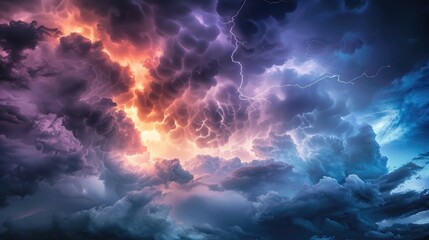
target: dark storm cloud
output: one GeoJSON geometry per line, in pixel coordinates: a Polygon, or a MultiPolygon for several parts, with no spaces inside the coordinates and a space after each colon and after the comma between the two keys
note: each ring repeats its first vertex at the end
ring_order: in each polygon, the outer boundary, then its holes
{"type": "Polygon", "coordinates": [[[107,97],[127,91],[132,80],[129,70],[110,60],[106,54],[102,52],[101,43],[93,43],[79,35],[75,34],[61,38],[56,51],[47,50],[44,36],[58,34],[56,30],[37,25],[34,23],[12,22],[0,26],[0,45],[6,55],[2,59],[3,74],[1,80],[8,80],[2,83],[2,95],[0,107],[1,163],[1,204],[13,202],[18,198],[33,194],[39,191],[40,185],[47,184],[53,185],[67,176],[84,176],[99,173],[100,163],[96,161],[102,154],[88,156],[93,153],[93,148],[100,148],[106,152],[119,149],[131,152],[144,149],[141,145],[139,134],[134,127],[134,123],[121,111],[115,109],[116,103],[107,97]],[[25,88],[17,88],[10,85],[10,80],[14,86],[25,86],[25,88]],[[38,59],[39,54],[44,54],[42,60],[38,59]],[[19,79],[17,74],[24,77],[19,79]]]}
{"type": "Polygon", "coordinates": [[[336,178],[341,179],[345,178],[346,174],[345,172],[346,168],[344,160],[344,144],[342,140],[335,137],[314,136],[307,140],[306,145],[309,149],[308,162],[308,172],[313,179],[317,181],[319,179],[323,176],[328,176],[336,178]]]}
{"type": "Polygon", "coordinates": [[[268,135],[270,136],[265,139],[261,138],[253,140],[252,147],[252,151],[259,157],[264,158],[281,159],[287,161],[291,161],[291,159],[297,158],[298,154],[295,143],[289,135],[278,135],[272,132],[268,135]]]}
{"type": "Polygon", "coordinates": [[[258,220],[260,224],[266,228],[266,231],[272,231],[273,239],[280,239],[283,234],[292,234],[298,239],[307,239],[314,235],[325,236],[329,236],[333,238],[354,238],[377,239],[377,234],[392,238],[393,236],[388,232],[380,232],[376,224],[368,218],[365,212],[361,212],[362,209],[377,209],[384,202],[378,190],[376,185],[366,183],[360,179],[355,175],[349,175],[343,184],[339,184],[336,180],[326,177],[322,179],[316,184],[304,190],[291,199],[285,198],[275,193],[269,193],[259,197],[256,203],[258,220]]]}
{"type": "Polygon", "coordinates": [[[213,193],[209,196],[196,192],[189,194],[186,198],[179,201],[175,207],[174,214],[182,220],[186,224],[190,226],[207,239],[237,239],[257,237],[257,235],[248,232],[246,228],[252,225],[252,218],[253,210],[250,202],[233,192],[219,192],[213,193]]]}
{"type": "Polygon", "coordinates": [[[101,152],[101,157],[99,157],[100,165],[99,179],[104,182],[104,189],[108,199],[111,203],[125,197],[129,192],[138,191],[146,187],[153,187],[162,186],[168,188],[170,187],[174,189],[177,186],[186,186],[186,184],[191,183],[193,179],[193,175],[182,167],[181,163],[177,159],[167,160],[159,160],[150,168],[140,172],[126,166],[122,160],[114,156],[106,157],[105,153],[101,152]]]}
{"type": "Polygon", "coordinates": [[[423,169],[424,168],[412,162],[410,162],[395,170],[387,174],[382,176],[376,181],[377,183],[380,187],[380,191],[384,192],[388,192],[396,188],[397,187],[406,180],[408,179],[419,171],[423,169]]]}
{"type": "Polygon", "coordinates": [[[93,208],[75,213],[68,216],[59,216],[49,223],[47,228],[44,226],[35,227],[29,232],[22,232],[23,229],[27,229],[23,224],[15,223],[5,227],[8,229],[7,234],[2,235],[6,237],[12,237],[15,239],[25,239],[29,233],[37,237],[49,239],[59,238],[64,239],[92,239],[96,238],[109,239],[140,239],[144,238],[155,239],[165,239],[178,238],[178,233],[180,233],[180,229],[176,230],[175,227],[167,217],[168,211],[167,206],[154,203],[152,201],[160,197],[161,192],[149,187],[138,191],[134,191],[130,192],[111,206],[93,208]]]}
{"type": "Polygon", "coordinates": [[[44,39],[44,35],[54,34],[58,34],[58,31],[54,29],[50,29],[43,26],[38,26],[36,21],[29,23],[24,22],[20,21],[11,21],[10,23],[2,24],[0,26],[0,37],[2,41],[0,45],[4,51],[10,54],[11,59],[16,61],[22,59],[22,56],[19,55],[26,49],[33,49],[37,46],[38,42],[44,39]]]}
{"type": "Polygon", "coordinates": [[[63,225],[66,231],[71,231],[72,234],[82,232],[82,228],[87,228],[83,233],[83,237],[88,239],[96,237],[113,239],[118,238],[132,239],[145,238],[167,239],[176,235],[174,227],[165,216],[168,212],[168,207],[152,203],[153,199],[160,196],[161,192],[151,188],[146,188],[139,191],[131,192],[111,206],[100,208],[95,208],[76,213],[67,219],[59,222],[60,226],[63,225]],[[115,216],[113,219],[109,216],[115,216]]]}
{"type": "Polygon", "coordinates": [[[118,63],[112,61],[102,50],[101,42],[92,43],[87,39],[77,34],[73,34],[60,38],[60,42],[52,58],[45,60],[49,63],[43,70],[33,74],[34,78],[39,79],[37,83],[33,83],[29,96],[36,98],[33,100],[41,113],[54,113],[64,118],[64,126],[71,131],[86,147],[93,146],[99,146],[106,151],[122,149],[127,148],[129,152],[134,152],[141,147],[139,134],[134,127],[134,123],[126,117],[125,112],[116,109],[116,103],[109,98],[117,94],[127,92],[133,81],[128,68],[121,67],[118,63]]]}
{"type": "Polygon", "coordinates": [[[38,44],[41,41],[48,35],[60,34],[56,29],[52,29],[42,26],[38,26],[37,22],[35,21],[28,23],[20,21],[11,21],[8,23],[0,24],[0,49],[7,54],[0,57],[0,81],[5,81],[9,82],[14,86],[24,87],[29,79],[24,78],[21,74],[19,65],[25,57],[23,51],[27,49],[34,49],[38,44]]]}
{"type": "MultiPolygon", "coordinates": [[[[227,161],[206,156],[199,156],[201,163],[193,162],[195,171],[208,172],[223,170],[227,173],[217,181],[225,187],[221,192],[219,188],[214,191],[198,189],[183,192],[187,197],[177,199],[173,209],[162,203],[162,192],[155,187],[143,188],[152,182],[149,178],[134,176],[141,179],[140,183],[130,175],[121,177],[121,182],[135,185],[124,192],[125,195],[112,205],[94,208],[56,219],[46,227],[37,228],[33,233],[43,236],[60,236],[67,239],[71,236],[79,236],[83,239],[98,237],[113,239],[120,237],[126,239],[135,239],[145,237],[159,239],[177,238],[193,236],[211,239],[217,239],[222,236],[227,239],[265,237],[272,239],[282,239],[286,234],[298,239],[308,239],[313,236],[328,236],[338,238],[352,237],[370,239],[389,238],[408,239],[411,233],[404,230],[410,226],[403,225],[396,230],[378,228],[376,221],[393,217],[407,216],[424,210],[427,196],[425,192],[420,193],[412,192],[389,195],[382,195],[377,184],[366,182],[355,175],[348,176],[343,183],[328,177],[321,178],[316,184],[303,185],[303,179],[294,175],[293,185],[288,180],[291,176],[291,165],[276,162],[266,163],[262,161],[245,164],[233,160],[227,161]],[[182,224],[178,225],[168,218],[170,210],[174,210],[174,216],[179,218],[182,224]],[[296,187],[293,195],[287,188],[291,185],[296,187]],[[253,201],[242,197],[238,194],[246,196],[253,195],[253,201]],[[392,206],[402,206],[399,210],[392,206]],[[210,168],[211,162],[216,167],[210,168]]],[[[6,226],[8,230],[2,236],[24,236],[29,233],[25,227],[16,221],[12,221],[6,226]]],[[[163,166],[177,165],[175,160],[161,162],[163,166]]],[[[126,171],[114,166],[111,170],[122,174],[126,171]]],[[[126,185],[116,185],[123,190],[126,185]]],[[[162,169],[174,169],[169,166],[162,169]]]]}
{"type": "Polygon", "coordinates": [[[416,157],[412,159],[414,160],[424,160],[428,158],[429,158],[429,152],[423,152],[425,153],[421,153],[416,157]]]}
{"type": "Polygon", "coordinates": [[[16,196],[23,197],[29,194],[32,194],[38,190],[38,185],[42,182],[53,182],[64,174],[73,174],[79,171],[86,169],[89,174],[92,170],[86,164],[84,152],[74,149],[80,147],[78,142],[65,128],[53,129],[51,128],[37,134],[37,139],[39,148],[45,148],[44,152],[33,145],[24,143],[22,140],[13,140],[1,135],[0,148],[0,160],[1,170],[0,174],[1,178],[0,182],[1,188],[0,201],[1,205],[5,204],[8,198],[16,196]],[[58,140],[51,137],[49,140],[49,135],[57,135],[69,137],[61,142],[51,142],[58,140]]]}
{"type": "Polygon", "coordinates": [[[198,155],[184,163],[185,168],[195,175],[195,180],[209,185],[215,189],[222,190],[220,189],[239,191],[253,195],[262,193],[256,193],[259,189],[263,191],[266,189],[266,184],[282,184],[286,187],[284,183],[292,180],[298,176],[293,170],[293,166],[288,163],[272,160],[274,159],[264,160],[254,160],[250,162],[243,162],[238,158],[226,159],[205,155],[198,155]],[[220,182],[219,186],[212,184],[216,184],[220,182]],[[261,183],[261,187],[257,185],[261,183]]]}
{"type": "MultiPolygon", "coordinates": [[[[390,228],[380,228],[377,224],[379,220],[408,216],[423,211],[426,203],[427,192],[411,192],[388,194],[383,194],[379,189],[385,189],[386,183],[379,181],[372,183],[360,179],[357,175],[349,175],[341,182],[329,177],[324,177],[314,184],[305,181],[302,175],[293,174],[289,165],[282,163],[265,163],[261,162],[235,167],[219,180],[221,188],[213,188],[214,192],[206,194],[190,194],[187,198],[180,200],[175,209],[176,213],[189,224],[193,224],[194,228],[203,231],[196,227],[197,222],[206,222],[211,229],[222,229],[223,232],[211,230],[215,235],[230,233],[230,226],[237,226],[241,231],[227,238],[250,236],[257,237],[266,237],[270,239],[283,239],[285,235],[292,236],[296,239],[307,239],[318,236],[324,236],[332,239],[353,238],[376,239],[384,238],[391,239],[410,239],[411,233],[406,231],[394,231],[390,228]],[[236,206],[232,209],[222,205],[222,198],[226,195],[230,197],[229,205],[236,206]],[[234,191],[246,197],[247,201],[233,196],[234,191]],[[230,216],[234,209],[243,209],[240,213],[230,216]],[[296,187],[293,191],[289,188],[292,184],[296,187]],[[210,211],[216,212],[211,218],[210,211]],[[397,209],[392,206],[404,206],[397,209]],[[250,217],[253,222],[246,222],[250,217]],[[288,183],[291,179],[294,184],[288,183]]],[[[215,172],[222,168],[221,160],[225,162],[223,166],[231,166],[231,162],[206,156],[200,156],[192,162],[195,171],[215,172]],[[215,171],[209,163],[213,163],[215,171]]],[[[403,181],[413,174],[398,174],[408,167],[404,166],[391,175],[385,175],[380,179],[397,179],[403,181]]],[[[404,224],[401,228],[413,227],[413,224],[404,224]]],[[[422,225],[422,232],[428,229],[422,225]]],[[[419,233],[415,236],[423,236],[419,233]]]]}
{"type": "Polygon", "coordinates": [[[219,157],[215,157],[207,155],[197,155],[192,159],[184,163],[185,168],[189,170],[193,174],[195,175],[195,180],[203,182],[209,184],[216,184],[219,180],[223,178],[233,171],[243,166],[243,162],[238,158],[235,158],[226,160],[219,157]]]}
{"type": "MultiPolygon", "coordinates": [[[[254,73],[263,73],[265,69],[275,65],[282,65],[287,59],[289,51],[284,45],[278,30],[287,23],[287,15],[295,10],[297,6],[297,1],[281,1],[276,4],[271,4],[270,1],[246,1],[238,15],[235,18],[235,26],[232,30],[241,43],[237,43],[239,46],[236,56],[243,64],[247,72],[254,73]]],[[[234,1],[222,0],[217,3],[217,13],[228,21],[237,14],[244,1],[234,1]]]]}
{"type": "Polygon", "coordinates": [[[392,194],[384,199],[385,203],[379,208],[374,211],[380,218],[394,218],[410,216],[419,212],[427,210],[428,205],[429,195],[427,188],[425,191],[419,192],[411,191],[392,194]]]}
{"type": "Polygon", "coordinates": [[[425,239],[429,237],[428,233],[429,225],[429,224],[395,224],[390,227],[385,229],[386,232],[390,232],[394,234],[396,236],[400,236],[405,239],[425,239]]]}
{"type": "Polygon", "coordinates": [[[193,176],[187,171],[182,168],[178,159],[174,159],[172,160],[163,160],[156,163],[155,164],[155,169],[156,175],[162,179],[164,179],[168,182],[169,181],[179,183],[179,184],[183,184],[187,183],[193,179],[193,176]]]}
{"type": "Polygon", "coordinates": [[[25,136],[25,134],[29,132],[31,128],[31,121],[25,116],[20,112],[19,108],[15,106],[5,105],[0,105],[0,127],[2,134],[8,137],[15,138],[20,138],[25,136]]]}
{"type": "Polygon", "coordinates": [[[115,108],[116,104],[110,99],[101,99],[91,105],[87,103],[78,103],[69,107],[66,111],[66,119],[65,126],[71,129],[74,133],[82,142],[86,146],[94,147],[99,146],[103,151],[118,150],[125,150],[130,153],[143,149],[140,142],[140,135],[134,127],[134,123],[129,119],[126,116],[125,112],[116,110],[115,108]]]}
{"type": "Polygon", "coordinates": [[[121,67],[118,63],[112,61],[105,52],[102,51],[103,47],[101,42],[92,42],[88,39],[78,34],[74,33],[60,39],[60,43],[57,50],[60,58],[64,59],[64,63],[68,63],[67,60],[74,61],[79,61],[81,65],[83,60],[89,67],[83,69],[87,75],[75,76],[87,81],[86,83],[90,89],[100,96],[114,96],[115,94],[127,92],[133,83],[133,79],[128,68],[121,67]]]}
{"type": "MultiPolygon", "coordinates": [[[[379,133],[386,136],[395,130],[403,130],[421,134],[418,138],[426,135],[426,99],[420,95],[425,88],[425,81],[411,80],[416,83],[408,85],[393,81],[419,69],[417,74],[419,78],[424,76],[427,54],[427,45],[423,46],[428,37],[426,30],[427,4],[417,1],[404,6],[410,12],[415,12],[417,16],[411,17],[403,13],[395,4],[369,1],[351,2],[334,1],[329,3],[301,1],[294,13],[290,15],[284,34],[284,42],[291,51],[290,55],[298,65],[314,60],[323,67],[326,75],[334,74],[340,76],[341,80],[348,81],[367,71],[367,75],[373,75],[383,66],[390,65],[390,68],[382,68],[374,78],[359,77],[353,86],[325,79],[313,86],[303,89],[295,87],[286,87],[279,89],[287,98],[281,99],[274,95],[268,98],[271,103],[268,107],[271,117],[282,124],[286,130],[301,128],[307,133],[333,132],[348,131],[350,124],[341,120],[355,110],[364,108],[376,98],[382,99],[397,98],[397,102],[389,104],[388,108],[400,110],[400,115],[391,122],[387,130],[379,133]],[[384,91],[385,87],[393,83],[395,91],[384,91]],[[410,112],[417,112],[418,119],[411,117],[410,112]],[[333,94],[326,94],[330,91],[336,92],[333,94]]],[[[316,82],[321,77],[317,74],[298,74],[285,69],[282,84],[299,84],[316,82]]],[[[385,110],[388,105],[381,107],[381,100],[374,103],[375,112],[385,110]]],[[[400,82],[404,82],[417,76],[410,76],[400,82]]]]}
{"type": "MultiPolygon", "coordinates": [[[[152,42],[160,42],[163,46],[163,54],[159,59],[159,63],[150,70],[152,78],[145,90],[138,92],[139,116],[146,121],[161,122],[174,139],[180,139],[186,134],[192,136],[200,147],[217,147],[227,143],[231,135],[248,120],[247,103],[241,100],[235,86],[219,86],[219,77],[228,78],[238,85],[239,75],[235,65],[230,58],[234,46],[220,42],[218,38],[231,35],[227,30],[221,36],[221,31],[229,28],[228,23],[220,27],[219,22],[230,19],[240,7],[241,2],[230,3],[211,1],[182,1],[178,2],[164,1],[124,1],[120,3],[114,1],[92,2],[75,1],[83,16],[91,19],[90,12],[98,15],[99,28],[106,29],[113,41],[128,41],[138,46],[147,42],[142,36],[148,37],[152,42]],[[218,88],[215,102],[205,98],[208,91],[214,87],[218,88]]],[[[276,27],[270,28],[272,21],[284,26],[287,13],[297,8],[294,2],[272,4],[262,1],[249,1],[245,6],[237,21],[237,29],[233,29],[248,42],[247,49],[238,52],[245,55],[244,62],[249,69],[262,72],[261,66],[269,67],[275,64],[282,64],[286,59],[286,52],[276,31],[276,27]],[[247,25],[252,25],[251,32],[245,32],[247,25]]]]}
{"type": "MultiPolygon", "coordinates": [[[[376,95],[375,104],[372,110],[377,111],[381,110],[381,105],[385,108],[390,109],[396,112],[394,117],[380,132],[380,139],[386,139],[387,142],[395,141],[401,138],[413,139],[416,145],[425,145],[425,140],[429,135],[428,127],[429,113],[428,108],[429,102],[425,96],[429,89],[429,85],[426,80],[429,75],[429,69],[427,61],[423,66],[417,68],[403,77],[397,80],[390,86],[376,95]],[[391,135],[396,131],[401,131],[403,134],[391,137],[391,135]]],[[[385,112],[381,111],[381,118],[389,115],[389,111],[385,112]]],[[[375,119],[368,119],[371,121],[377,120],[375,119]]]]}
{"type": "Polygon", "coordinates": [[[248,104],[242,102],[236,93],[236,90],[232,87],[221,87],[215,97],[215,99],[202,104],[196,115],[192,119],[190,132],[197,136],[196,143],[201,147],[217,147],[228,143],[230,137],[235,131],[242,129],[249,118],[247,111],[248,104]]]}
{"type": "MultiPolygon", "coordinates": [[[[90,92],[95,89],[88,89],[89,81],[82,76],[67,76],[55,75],[56,83],[48,81],[39,84],[35,90],[36,94],[40,91],[48,91],[44,96],[34,100],[37,104],[39,109],[42,113],[48,113],[53,112],[64,118],[64,126],[71,131],[82,143],[85,147],[96,146],[100,146],[102,150],[108,151],[122,149],[132,152],[141,147],[139,134],[134,127],[134,123],[126,117],[125,112],[116,109],[116,103],[109,98],[101,98],[94,96],[87,100],[79,99],[90,92]]],[[[99,87],[103,90],[103,84],[99,87]]]]}
{"type": "MultiPolygon", "coordinates": [[[[33,122],[24,139],[10,139],[1,134],[0,152],[1,172],[1,180],[0,182],[2,186],[1,201],[3,205],[8,197],[17,196],[23,197],[28,194],[33,194],[37,189],[40,182],[53,182],[64,174],[73,174],[79,171],[89,174],[93,172],[92,166],[88,165],[85,158],[85,154],[79,141],[74,137],[72,133],[63,126],[63,119],[53,114],[47,115],[39,115],[33,122]]],[[[0,129],[2,134],[4,129],[0,129]]]]}
{"type": "Polygon", "coordinates": [[[334,129],[338,136],[329,134],[323,135],[324,128],[320,128],[315,135],[306,136],[301,146],[306,151],[302,156],[298,153],[295,143],[289,135],[279,135],[271,134],[267,139],[254,139],[252,149],[257,155],[263,159],[274,159],[278,161],[283,161],[291,164],[298,170],[307,172],[313,181],[317,181],[324,176],[329,176],[340,180],[351,174],[355,174],[364,179],[375,179],[387,173],[387,158],[381,154],[379,145],[375,139],[375,134],[371,126],[365,124],[354,126],[349,122],[338,119],[339,125],[347,126],[342,130],[334,129]]]}
{"type": "MultiPolygon", "coordinates": [[[[215,102],[203,100],[209,90],[217,85],[215,77],[219,75],[221,66],[225,64],[224,60],[230,50],[215,41],[220,33],[215,12],[215,1],[209,1],[202,3],[193,1],[177,2],[156,2],[149,3],[153,8],[156,15],[155,24],[158,34],[164,41],[163,55],[159,58],[159,64],[150,71],[153,78],[147,89],[138,93],[139,105],[139,116],[144,119],[163,122],[164,128],[172,134],[173,138],[180,138],[183,132],[188,132],[195,137],[199,146],[217,146],[225,144],[234,129],[234,119],[241,119],[246,107],[241,107],[233,96],[231,102],[224,98],[225,102],[220,106],[215,102]],[[190,106],[189,102],[197,102],[190,106]],[[179,99],[184,99],[183,103],[179,99]],[[221,122],[222,118],[226,122],[221,122]]],[[[235,91],[228,88],[223,88],[217,91],[219,95],[236,95],[235,91]]]]}
{"type": "MultiPolygon", "coordinates": [[[[327,114],[317,114],[321,112],[328,111],[335,106],[335,102],[324,90],[316,88],[299,89],[301,88],[284,88],[282,91],[288,96],[284,101],[274,96],[267,98],[272,103],[267,106],[267,110],[270,114],[271,121],[279,122],[281,129],[292,130],[301,126],[306,127],[313,123],[320,124],[319,121],[322,123],[327,121],[322,117],[328,118],[332,118],[332,116],[327,114]],[[316,114],[320,116],[319,119],[315,117],[316,114]]],[[[334,114],[337,116],[337,120],[342,116],[341,112],[334,114]]],[[[329,111],[332,113],[336,111],[329,111]]]]}
{"type": "Polygon", "coordinates": [[[151,46],[155,41],[153,31],[153,11],[147,3],[143,1],[117,1],[113,0],[109,1],[90,1],[74,0],[73,2],[79,7],[82,17],[88,21],[94,21],[98,22],[98,27],[100,31],[106,31],[114,42],[128,41],[139,46],[151,46]]]}
{"type": "Polygon", "coordinates": [[[370,178],[374,178],[383,174],[387,173],[386,162],[387,164],[387,157],[381,155],[380,148],[379,144],[375,141],[375,133],[370,125],[363,125],[358,128],[358,132],[354,135],[350,136],[346,139],[346,144],[347,164],[350,168],[349,173],[357,174],[361,177],[366,179],[370,178]]]}
{"type": "MultiPolygon", "coordinates": [[[[129,69],[114,62],[103,51],[103,42],[93,42],[78,34],[63,36],[58,43],[44,42],[44,36],[57,32],[33,23],[15,22],[0,25],[1,64],[0,69],[0,205],[0,237],[7,239],[77,239],[285,239],[405,239],[424,238],[428,232],[428,224],[403,223],[382,227],[383,221],[395,221],[427,212],[429,199],[428,190],[418,191],[401,190],[399,186],[423,168],[413,162],[387,173],[387,157],[383,156],[372,126],[353,120],[352,111],[368,105],[377,91],[415,69],[421,69],[421,77],[402,86],[394,93],[406,100],[391,128],[410,126],[411,132],[426,136],[427,102],[424,96],[426,69],[420,67],[427,62],[427,5],[422,0],[408,3],[373,1],[247,1],[238,14],[242,1],[88,1],[74,0],[83,20],[97,24],[98,32],[105,33],[116,43],[134,45],[140,49],[162,47],[162,54],[150,71],[150,78],[142,91],[137,92],[140,119],[157,122],[179,142],[189,136],[199,147],[219,147],[227,143],[233,134],[242,134],[249,130],[259,133],[250,148],[260,159],[249,162],[200,154],[182,164],[178,159],[160,160],[141,172],[124,164],[122,153],[133,154],[140,162],[150,158],[140,142],[140,136],[133,123],[112,99],[119,94],[128,94],[134,82],[129,69]],[[287,87],[276,89],[258,109],[236,91],[240,82],[239,65],[230,60],[235,42],[229,31],[233,23],[225,24],[238,12],[233,30],[240,42],[235,57],[244,65],[245,86],[261,86],[247,75],[256,76],[274,65],[280,65],[294,56],[298,65],[311,58],[322,60],[344,77],[359,75],[368,64],[371,69],[388,64],[393,67],[377,78],[338,88],[335,81],[321,82],[309,88],[287,87]],[[414,127],[411,117],[419,119],[414,127]]],[[[315,77],[289,69],[282,71],[282,83],[313,82],[315,77]]],[[[0,7],[13,11],[19,6],[32,11],[28,1],[0,2],[0,7]]],[[[269,84],[272,79],[255,78],[269,84]]]]}
{"type": "Polygon", "coordinates": [[[297,28],[302,35],[301,43],[298,43],[304,51],[302,55],[309,50],[305,45],[310,41],[323,44],[314,45],[310,50],[313,58],[319,59],[323,62],[329,59],[325,64],[332,66],[330,70],[341,74],[345,79],[357,76],[367,69],[372,69],[371,73],[381,66],[390,65],[389,69],[383,72],[382,76],[375,81],[361,81],[361,88],[351,88],[349,97],[353,100],[353,107],[360,108],[366,107],[372,100],[374,94],[397,78],[401,77],[424,64],[429,56],[427,42],[429,37],[428,30],[428,4],[423,1],[414,1],[404,5],[399,1],[388,2],[380,1],[362,1],[358,4],[350,3],[356,1],[333,1],[328,3],[324,2],[300,1],[296,11],[301,13],[292,19],[289,25],[297,28]],[[335,46],[336,50],[323,52],[328,46],[335,46]],[[354,47],[348,50],[352,44],[359,48],[354,47]],[[362,94],[363,88],[366,94],[362,94]]]}
{"type": "Polygon", "coordinates": [[[293,171],[293,167],[287,164],[278,162],[268,164],[264,164],[257,166],[244,166],[234,171],[220,182],[220,185],[223,189],[232,190],[243,193],[251,199],[255,199],[256,197],[265,193],[270,188],[289,192],[290,194],[296,190],[291,186],[296,174],[293,171]]]}

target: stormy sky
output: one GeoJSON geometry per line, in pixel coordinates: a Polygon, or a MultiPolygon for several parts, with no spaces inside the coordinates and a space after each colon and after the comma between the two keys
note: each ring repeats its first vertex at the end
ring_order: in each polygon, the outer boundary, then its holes
{"type": "Polygon", "coordinates": [[[429,2],[422,0],[400,1],[364,0],[7,0],[0,0],[0,239],[7,239],[259,239],[263,240],[290,239],[330,240],[339,239],[427,239],[429,232],[429,2]]]}

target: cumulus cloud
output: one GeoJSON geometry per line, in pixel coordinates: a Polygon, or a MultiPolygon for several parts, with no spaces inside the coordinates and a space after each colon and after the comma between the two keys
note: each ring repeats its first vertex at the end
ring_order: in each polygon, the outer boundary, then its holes
{"type": "Polygon", "coordinates": [[[254,166],[245,166],[235,170],[220,182],[220,186],[225,189],[232,190],[239,192],[243,192],[251,198],[255,198],[267,191],[267,186],[273,189],[277,188],[281,191],[287,192],[292,195],[297,189],[291,184],[294,180],[293,166],[283,163],[278,163],[274,162],[269,164],[264,163],[254,166]]]}
{"type": "Polygon", "coordinates": [[[9,197],[19,196],[23,197],[36,191],[38,186],[42,182],[51,182],[65,174],[72,174],[86,169],[90,170],[91,167],[86,164],[84,152],[78,151],[67,151],[67,146],[56,146],[61,147],[66,147],[66,151],[58,152],[52,151],[44,153],[36,148],[34,144],[27,144],[20,140],[9,139],[1,134],[1,157],[0,159],[2,167],[1,172],[1,179],[0,184],[2,185],[1,196],[1,204],[4,205],[9,197]]]}
{"type": "Polygon", "coordinates": [[[75,231],[80,232],[85,224],[87,229],[83,235],[84,238],[99,237],[123,237],[127,239],[132,239],[150,237],[158,239],[166,239],[177,238],[177,231],[167,218],[168,214],[168,207],[152,203],[153,199],[158,197],[161,193],[154,189],[146,188],[140,191],[131,192],[125,197],[119,200],[111,206],[100,208],[94,208],[84,211],[76,213],[68,219],[63,220],[58,224],[63,225],[69,231],[75,231]],[[110,216],[116,216],[113,218],[110,216]]]}
{"type": "Polygon", "coordinates": [[[174,159],[172,160],[163,160],[156,163],[155,164],[154,169],[155,167],[155,172],[158,177],[167,181],[175,182],[181,184],[185,184],[192,180],[193,178],[192,174],[182,168],[178,159],[174,159]]]}

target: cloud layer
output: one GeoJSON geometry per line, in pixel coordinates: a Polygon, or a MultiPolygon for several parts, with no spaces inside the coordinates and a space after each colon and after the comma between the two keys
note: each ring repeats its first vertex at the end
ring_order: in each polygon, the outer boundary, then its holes
{"type": "Polygon", "coordinates": [[[0,237],[7,239],[160,239],[423,239],[429,236],[428,208],[427,139],[428,99],[425,93],[429,57],[428,40],[428,5],[418,0],[409,3],[347,0],[327,2],[309,1],[243,1],[209,0],[163,1],[147,0],[119,1],[43,0],[35,1],[0,2],[0,237]],[[395,168],[388,164],[392,157],[383,150],[391,145],[413,153],[395,168]]]}

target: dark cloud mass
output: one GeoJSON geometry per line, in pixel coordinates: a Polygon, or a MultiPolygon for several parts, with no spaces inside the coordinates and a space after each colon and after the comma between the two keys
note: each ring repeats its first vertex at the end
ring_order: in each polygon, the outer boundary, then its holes
{"type": "Polygon", "coordinates": [[[329,1],[291,0],[93,0],[42,0],[20,1],[0,1],[0,239],[320,239],[427,239],[429,235],[428,119],[429,5],[426,1],[333,0],[329,1]]]}
{"type": "Polygon", "coordinates": [[[56,29],[50,29],[43,26],[38,26],[37,22],[35,21],[28,23],[21,21],[11,21],[8,23],[4,23],[0,25],[0,36],[1,40],[0,45],[5,55],[0,58],[1,62],[0,73],[1,81],[6,81],[13,85],[21,87],[25,87],[27,79],[20,75],[19,65],[25,57],[23,51],[27,49],[34,49],[41,40],[47,35],[60,34],[56,29]]]}

